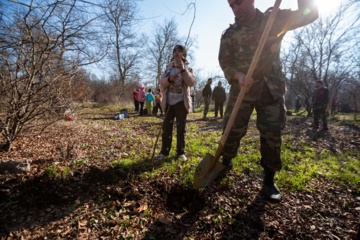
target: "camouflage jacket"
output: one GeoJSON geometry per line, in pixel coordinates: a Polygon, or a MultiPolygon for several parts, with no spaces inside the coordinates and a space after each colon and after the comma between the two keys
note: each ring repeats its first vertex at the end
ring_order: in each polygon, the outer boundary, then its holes
{"type": "MultiPolygon", "coordinates": [[[[280,52],[281,42],[285,34],[289,31],[307,24],[314,20],[304,21],[304,16],[300,16],[296,13],[290,10],[279,10],[272,28],[270,32],[258,63],[253,75],[254,83],[248,93],[246,94],[245,99],[252,100],[258,99],[261,94],[265,81],[268,86],[272,95],[276,99],[284,96],[285,90],[285,77],[282,71],[282,67],[280,57],[280,52]]],[[[235,73],[240,72],[246,74],[256,50],[266,24],[271,12],[271,8],[264,13],[256,8],[256,17],[251,23],[245,26],[235,19],[235,23],[231,25],[223,34],[221,40],[219,54],[219,63],[223,71],[226,78],[231,85],[234,80],[235,73]]]]}
{"type": "Polygon", "coordinates": [[[312,106],[315,108],[326,108],[328,104],[329,100],[329,93],[328,88],[324,87],[320,87],[322,88],[315,89],[312,96],[312,106]]]}

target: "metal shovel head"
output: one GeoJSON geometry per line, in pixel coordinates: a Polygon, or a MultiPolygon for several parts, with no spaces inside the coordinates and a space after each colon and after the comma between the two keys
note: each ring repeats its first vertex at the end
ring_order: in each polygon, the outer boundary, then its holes
{"type": "Polygon", "coordinates": [[[200,162],[195,171],[194,180],[194,187],[197,188],[203,188],[207,186],[217,177],[219,173],[225,169],[225,166],[213,156],[210,154],[208,152],[204,159],[200,162]]]}

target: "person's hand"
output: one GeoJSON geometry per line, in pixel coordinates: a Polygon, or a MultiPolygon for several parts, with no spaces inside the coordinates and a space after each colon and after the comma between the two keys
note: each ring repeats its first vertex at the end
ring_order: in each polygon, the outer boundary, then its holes
{"type": "Polygon", "coordinates": [[[179,59],[181,60],[176,60],[177,66],[176,66],[180,71],[184,69],[185,68],[183,60],[179,59]]]}
{"type": "Polygon", "coordinates": [[[238,80],[239,84],[241,87],[245,87],[246,89],[246,91],[247,93],[254,82],[253,78],[251,77],[247,82],[246,79],[246,75],[240,72],[239,71],[236,75],[236,77],[238,80]]]}
{"type": "Polygon", "coordinates": [[[180,71],[184,69],[185,68],[184,63],[182,59],[173,59],[170,64],[172,66],[170,67],[175,67],[179,69],[180,71]]]}
{"type": "Polygon", "coordinates": [[[174,74],[174,75],[169,76],[169,80],[172,84],[178,77],[178,74],[174,74]]]}

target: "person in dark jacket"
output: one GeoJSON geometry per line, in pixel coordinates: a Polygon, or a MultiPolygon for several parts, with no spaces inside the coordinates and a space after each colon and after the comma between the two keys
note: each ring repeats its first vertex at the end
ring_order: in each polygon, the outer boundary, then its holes
{"type": "Polygon", "coordinates": [[[204,108],[203,119],[207,119],[207,114],[209,110],[209,107],[212,94],[212,90],[211,86],[212,82],[212,78],[209,78],[206,85],[205,86],[202,92],[202,94],[204,101],[204,108]]]}
{"type": "Polygon", "coordinates": [[[328,130],[327,119],[327,115],[326,111],[329,100],[329,93],[328,88],[324,87],[322,81],[318,80],[315,84],[315,89],[312,96],[313,117],[313,122],[314,120],[313,126],[314,130],[319,128],[319,119],[323,120],[322,121],[323,130],[328,130]]]}
{"type": "Polygon", "coordinates": [[[218,110],[220,113],[220,117],[223,118],[223,107],[224,103],[226,100],[226,94],[225,90],[222,86],[221,80],[220,82],[219,80],[218,86],[214,88],[214,90],[212,96],[212,100],[214,100],[215,104],[215,117],[219,116],[218,115],[218,110]]]}

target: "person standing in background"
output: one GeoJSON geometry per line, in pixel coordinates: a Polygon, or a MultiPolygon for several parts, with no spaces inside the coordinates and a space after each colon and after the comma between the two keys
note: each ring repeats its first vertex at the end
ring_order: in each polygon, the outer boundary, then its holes
{"type": "Polygon", "coordinates": [[[226,94],[225,90],[222,86],[222,84],[220,80],[217,87],[215,87],[212,96],[213,101],[214,99],[215,105],[215,118],[219,117],[218,116],[218,110],[220,113],[220,117],[223,118],[223,105],[226,100],[226,94]]]}
{"type": "Polygon", "coordinates": [[[142,86],[139,86],[139,90],[137,95],[137,99],[139,103],[139,115],[142,116],[144,115],[144,105],[146,93],[145,94],[145,89],[144,85],[140,85],[142,86]]]}
{"type": "Polygon", "coordinates": [[[139,103],[137,99],[138,89],[138,87],[136,87],[133,92],[133,96],[135,111],[138,112],[139,110],[139,103]]]}
{"type": "Polygon", "coordinates": [[[302,104],[301,105],[301,100],[299,96],[296,96],[295,101],[295,112],[299,112],[300,109],[302,104]]]}
{"type": "Polygon", "coordinates": [[[328,131],[327,116],[327,108],[329,100],[329,89],[324,86],[323,85],[323,81],[319,80],[315,82],[315,89],[312,96],[313,117],[313,128],[318,130],[319,126],[319,119],[323,120],[322,121],[322,126],[324,131],[328,131]]]}
{"type": "Polygon", "coordinates": [[[196,98],[196,90],[194,89],[191,94],[192,102],[192,112],[195,112],[196,98]]]}
{"type": "Polygon", "coordinates": [[[202,94],[204,102],[204,106],[203,119],[207,119],[207,114],[209,110],[210,100],[211,102],[212,90],[211,86],[212,82],[212,78],[209,78],[206,85],[205,86],[202,92],[202,94]]]}
{"type": "Polygon", "coordinates": [[[146,98],[146,102],[147,116],[152,115],[153,103],[154,105],[155,98],[153,94],[152,95],[152,90],[150,89],[148,89],[148,93],[146,95],[145,100],[146,98]]]}
{"type": "Polygon", "coordinates": [[[155,96],[156,110],[157,111],[155,111],[157,115],[157,113],[160,108],[160,116],[163,116],[163,111],[161,106],[163,95],[159,87],[157,90],[157,92],[155,96]]]}

